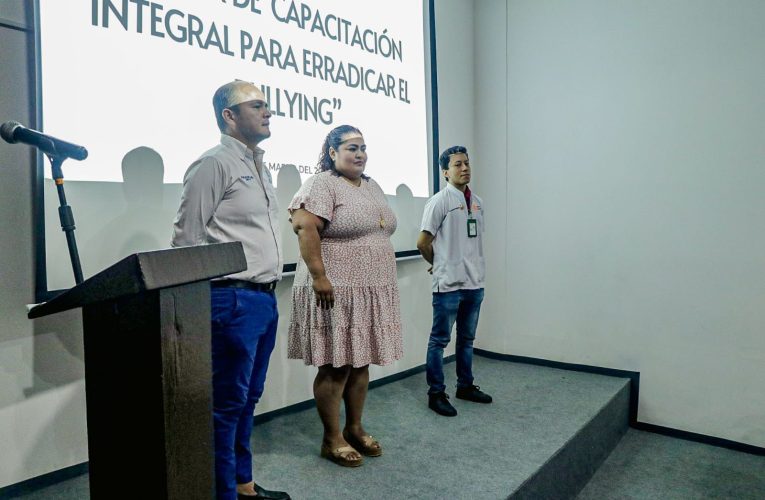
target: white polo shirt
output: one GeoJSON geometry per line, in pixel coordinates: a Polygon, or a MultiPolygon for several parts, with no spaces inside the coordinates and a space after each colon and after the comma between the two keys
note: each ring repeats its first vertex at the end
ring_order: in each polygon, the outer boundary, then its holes
{"type": "Polygon", "coordinates": [[[425,207],[420,231],[426,231],[434,236],[433,245],[434,256],[433,262],[432,288],[434,292],[448,292],[463,289],[479,289],[484,287],[485,275],[485,263],[482,245],[482,239],[484,231],[484,211],[483,202],[475,193],[471,193],[471,207],[468,209],[464,193],[449,183],[447,186],[428,200],[425,207]],[[475,219],[477,224],[477,237],[468,237],[467,223],[469,216],[475,219]]]}

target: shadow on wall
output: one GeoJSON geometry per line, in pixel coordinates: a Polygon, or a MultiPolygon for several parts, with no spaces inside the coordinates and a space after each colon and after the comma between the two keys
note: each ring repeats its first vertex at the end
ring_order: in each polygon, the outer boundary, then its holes
{"type": "Polygon", "coordinates": [[[24,393],[27,398],[31,397],[38,393],[74,382],[84,378],[84,348],[83,344],[81,310],[77,309],[34,320],[33,379],[32,386],[24,389],[24,393]]]}
{"type": "Polygon", "coordinates": [[[122,173],[123,179],[122,188],[125,204],[122,213],[104,223],[93,238],[86,242],[86,249],[96,249],[97,266],[94,272],[104,269],[130,254],[140,251],[167,248],[169,239],[168,229],[162,235],[151,229],[155,226],[149,221],[156,221],[162,228],[170,228],[176,211],[163,206],[164,190],[164,164],[160,155],[155,151],[147,147],[138,147],[127,153],[122,160],[122,173]]]}
{"type": "Polygon", "coordinates": [[[297,166],[290,164],[286,164],[281,166],[276,176],[276,184],[277,202],[280,209],[280,213],[283,217],[280,221],[280,227],[282,238],[282,244],[285,264],[294,263],[297,258],[297,245],[296,236],[292,229],[287,209],[294,195],[302,185],[300,174],[297,166]]]}
{"type": "Polygon", "coordinates": [[[72,383],[67,387],[63,387],[55,406],[49,405],[45,407],[45,414],[36,419],[39,423],[30,439],[24,443],[24,450],[17,450],[18,458],[13,465],[17,470],[11,472],[9,478],[23,477],[30,473],[37,475],[50,471],[50,455],[54,454],[60,456],[63,462],[61,466],[81,463],[87,460],[87,432],[85,412],[85,401],[84,380],[77,383],[72,383]]]}

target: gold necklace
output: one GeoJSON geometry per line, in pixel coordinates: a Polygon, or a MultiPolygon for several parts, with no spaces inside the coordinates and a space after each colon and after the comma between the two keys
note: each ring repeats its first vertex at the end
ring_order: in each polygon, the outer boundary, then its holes
{"type": "Polygon", "coordinates": [[[385,228],[386,220],[385,222],[384,213],[384,209],[381,204],[378,203],[376,199],[375,193],[370,193],[370,198],[375,206],[376,206],[379,212],[379,222],[380,228],[385,228]]]}

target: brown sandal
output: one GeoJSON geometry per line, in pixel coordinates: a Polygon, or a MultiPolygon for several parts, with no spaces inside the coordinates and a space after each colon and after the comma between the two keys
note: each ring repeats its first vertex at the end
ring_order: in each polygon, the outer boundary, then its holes
{"type": "Polygon", "coordinates": [[[357,450],[350,446],[343,446],[333,450],[329,446],[322,444],[320,453],[321,457],[325,458],[341,466],[348,467],[357,467],[363,464],[363,457],[359,457],[358,459],[351,459],[346,455],[352,452],[359,453],[357,450]]]}
{"type": "Polygon", "coordinates": [[[381,456],[383,452],[380,443],[368,434],[359,439],[346,430],[343,431],[343,436],[346,441],[363,455],[370,457],[377,457],[381,456]]]}

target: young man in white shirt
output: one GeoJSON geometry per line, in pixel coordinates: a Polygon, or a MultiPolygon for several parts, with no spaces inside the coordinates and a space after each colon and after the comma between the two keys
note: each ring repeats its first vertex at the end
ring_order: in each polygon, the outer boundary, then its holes
{"type": "Polygon", "coordinates": [[[454,146],[444,150],[439,159],[440,167],[448,182],[447,186],[428,200],[424,212],[417,246],[422,255],[432,266],[430,270],[433,276],[433,323],[428,345],[426,361],[426,377],[429,387],[429,407],[440,415],[456,417],[457,413],[445,391],[443,368],[443,350],[450,342],[452,326],[457,323],[456,359],[457,381],[456,398],[481,403],[491,403],[492,398],[473,383],[472,362],[475,334],[484,293],[485,265],[482,243],[484,228],[484,210],[482,200],[469,189],[471,170],[466,147],[454,146]]]}

